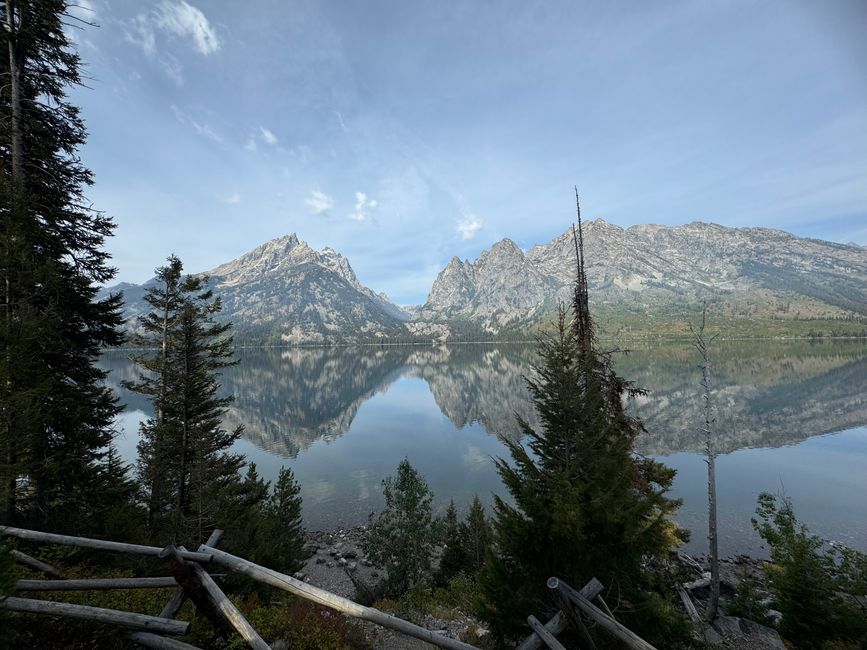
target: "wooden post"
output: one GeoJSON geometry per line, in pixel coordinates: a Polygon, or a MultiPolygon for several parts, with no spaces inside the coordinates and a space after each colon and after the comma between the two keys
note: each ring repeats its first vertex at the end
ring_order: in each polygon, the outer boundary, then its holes
{"type": "Polygon", "coordinates": [[[552,592],[556,604],[576,630],[584,646],[589,650],[596,650],[596,646],[579,613],[576,612],[568,596],[560,586],[559,580],[555,578],[550,578],[547,582],[547,586],[552,592]]]}
{"type": "Polygon", "coordinates": [[[634,650],[656,650],[653,646],[642,639],[630,630],[603,612],[578,591],[567,585],[558,581],[574,604],[576,605],[599,625],[623,641],[626,645],[634,650]]]}
{"type": "MultiPolygon", "coordinates": [[[[566,629],[568,622],[563,612],[559,612],[546,623],[544,627],[555,636],[560,634],[566,629]]],[[[594,577],[579,592],[590,600],[599,595],[604,589],[603,585],[594,577]]],[[[515,650],[540,650],[543,646],[541,638],[533,631],[515,650]]]]}
{"type": "Polygon", "coordinates": [[[55,576],[57,578],[62,578],[66,577],[62,573],[52,566],[33,557],[15,549],[11,549],[10,554],[18,563],[31,567],[47,575],[55,576]]]}
{"type": "Polygon", "coordinates": [[[449,638],[373,608],[364,606],[320,588],[217,549],[202,545],[199,550],[211,554],[215,562],[233,571],[244,574],[261,582],[295,594],[303,598],[338,611],[353,617],[372,622],[422,640],[442,648],[453,650],[479,650],[473,646],[457,640],[449,638]]]}
{"type": "Polygon", "coordinates": [[[191,567],[197,578],[207,593],[212,605],[223,617],[244,639],[252,650],[271,650],[268,645],[246,619],[237,608],[220,589],[210,576],[206,573],[202,567],[192,563],[191,567]]]}
{"type": "Polygon", "coordinates": [[[109,609],[65,603],[13,597],[8,597],[0,601],[0,606],[11,611],[72,618],[116,625],[144,631],[175,635],[184,635],[188,633],[190,625],[189,623],[140,614],[109,609]]]}
{"type": "Polygon", "coordinates": [[[158,650],[202,650],[199,648],[175,639],[144,632],[130,632],[126,634],[129,639],[137,643],[141,646],[158,650]]]}
{"type": "Polygon", "coordinates": [[[183,588],[187,596],[193,601],[197,608],[211,623],[214,627],[225,635],[232,634],[233,628],[226,621],[217,608],[215,608],[204,587],[193,569],[193,565],[184,561],[180,551],[173,545],[169,545],[163,550],[161,558],[167,561],[170,571],[179,585],[183,588]]]}
{"type": "MultiPolygon", "coordinates": [[[[178,586],[170,599],[161,611],[160,616],[167,618],[175,618],[183,605],[186,595],[183,587],[178,586]]],[[[206,545],[216,547],[223,535],[224,531],[220,529],[215,529],[207,540],[206,545]]]]}
{"type": "Polygon", "coordinates": [[[681,586],[678,590],[679,595],[684,605],[686,611],[690,619],[695,623],[700,623],[701,619],[688,592],[681,586]]]}
{"type": "Polygon", "coordinates": [[[145,577],[141,578],[80,579],[70,580],[18,580],[15,584],[15,591],[60,591],[93,590],[169,588],[178,586],[176,580],[172,577],[145,577]]]}
{"type": "Polygon", "coordinates": [[[532,615],[529,615],[527,619],[530,626],[548,648],[552,650],[566,650],[566,648],[557,640],[555,636],[532,615]]]}
{"type": "MultiPolygon", "coordinates": [[[[163,548],[132,544],[56,534],[4,526],[0,526],[0,534],[35,542],[39,542],[111,551],[137,554],[159,558],[163,548]]],[[[211,557],[208,553],[181,551],[181,557],[185,560],[207,563],[211,562],[211,557]]]]}

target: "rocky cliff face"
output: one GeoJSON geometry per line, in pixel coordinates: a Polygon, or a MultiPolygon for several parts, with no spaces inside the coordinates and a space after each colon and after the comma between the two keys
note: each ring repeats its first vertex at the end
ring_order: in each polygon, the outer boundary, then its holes
{"type": "MultiPolygon", "coordinates": [[[[210,285],[223,301],[222,318],[232,321],[241,338],[278,343],[337,343],[392,339],[407,336],[407,330],[403,323],[408,316],[384,294],[377,294],[360,283],[346,258],[329,247],[318,252],[292,234],[268,242],[237,259],[219,266],[204,274],[211,278],[210,285]]],[[[146,311],[148,306],[142,299],[148,283],[142,286],[125,284],[109,290],[123,290],[126,302],[125,315],[133,329],[136,316],[146,311]]]]}
{"type": "MultiPolygon", "coordinates": [[[[584,224],[584,237],[591,302],[601,305],[643,313],[707,301],[721,305],[746,300],[757,301],[768,317],[811,317],[834,318],[852,314],[867,315],[867,255],[862,247],[801,238],[781,231],[761,228],[731,228],[698,222],[676,227],[639,225],[624,229],[598,219],[584,224]]],[[[497,334],[511,327],[530,326],[561,300],[568,301],[575,274],[575,245],[570,228],[553,241],[522,252],[511,240],[503,239],[473,262],[454,258],[438,276],[425,303],[412,318],[415,324],[443,323],[458,320],[475,322],[484,331],[497,334]]]]}

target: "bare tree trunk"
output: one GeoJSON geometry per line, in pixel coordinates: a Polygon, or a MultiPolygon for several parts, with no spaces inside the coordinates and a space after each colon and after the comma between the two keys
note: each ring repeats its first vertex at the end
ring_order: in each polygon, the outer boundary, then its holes
{"type": "MultiPolygon", "coordinates": [[[[5,298],[4,303],[5,310],[4,317],[6,346],[5,361],[7,374],[3,408],[3,418],[6,439],[5,462],[9,474],[6,480],[4,506],[4,521],[8,524],[16,523],[17,501],[17,469],[18,457],[14,418],[11,407],[12,388],[11,371],[11,352],[9,348],[12,336],[12,285],[10,275],[10,269],[6,267],[4,281],[5,298]]],[[[21,109],[20,86],[20,73],[18,45],[18,29],[16,24],[14,0],[6,0],[4,17],[8,40],[9,74],[11,113],[12,193],[11,211],[17,210],[23,182],[21,109]]],[[[5,240],[7,266],[10,262],[13,249],[13,233],[11,229],[12,219],[10,219],[10,229],[5,240]]]]}
{"type": "Polygon", "coordinates": [[[714,420],[712,412],[709,346],[717,336],[715,335],[708,340],[705,336],[706,314],[706,304],[702,312],[701,324],[697,330],[690,325],[694,338],[694,344],[701,357],[701,361],[704,422],[701,430],[705,437],[705,450],[708,473],[708,534],[711,575],[711,594],[704,614],[707,621],[713,621],[717,616],[720,588],[718,545],[717,510],[715,467],[716,453],[713,436],[713,428],[714,420]]]}

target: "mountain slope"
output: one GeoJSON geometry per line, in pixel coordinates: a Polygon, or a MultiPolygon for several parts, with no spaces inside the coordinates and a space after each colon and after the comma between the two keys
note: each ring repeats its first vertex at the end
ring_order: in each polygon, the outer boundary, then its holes
{"type": "MultiPolygon", "coordinates": [[[[833,319],[867,315],[867,251],[860,247],[802,238],[781,231],[761,228],[731,228],[698,222],[676,227],[640,225],[624,229],[600,220],[585,223],[584,236],[591,301],[608,312],[641,315],[682,312],[706,300],[722,315],[772,319],[821,318],[833,319]]],[[[575,246],[571,228],[553,240],[524,252],[506,238],[472,262],[454,258],[438,276],[425,303],[412,319],[425,324],[467,321],[492,334],[533,325],[550,312],[557,300],[568,300],[575,269],[575,246]]]]}
{"type": "MultiPolygon", "coordinates": [[[[406,314],[383,294],[376,294],[359,282],[347,259],[329,247],[318,252],[292,234],[268,242],[235,260],[221,265],[203,274],[211,278],[210,285],[224,302],[220,317],[233,323],[240,338],[252,341],[279,343],[337,343],[393,339],[407,336],[406,314]]],[[[153,281],[140,285],[121,284],[105,291],[123,290],[126,302],[124,314],[131,329],[135,328],[135,318],[149,307],[143,300],[144,291],[153,281]]]]}

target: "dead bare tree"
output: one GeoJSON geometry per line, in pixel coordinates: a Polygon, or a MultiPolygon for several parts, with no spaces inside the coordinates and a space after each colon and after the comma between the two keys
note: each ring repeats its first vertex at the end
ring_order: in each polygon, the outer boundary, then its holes
{"type": "Polygon", "coordinates": [[[711,381],[710,346],[719,334],[715,334],[709,338],[705,335],[707,305],[703,304],[700,326],[696,329],[690,322],[690,329],[693,335],[694,344],[701,357],[702,378],[701,382],[704,419],[701,430],[705,438],[705,451],[708,474],[708,534],[711,577],[711,587],[710,598],[704,614],[707,621],[713,621],[716,617],[718,608],[720,588],[718,546],[717,509],[715,470],[716,449],[714,443],[714,426],[713,407],[711,397],[711,381]]]}

